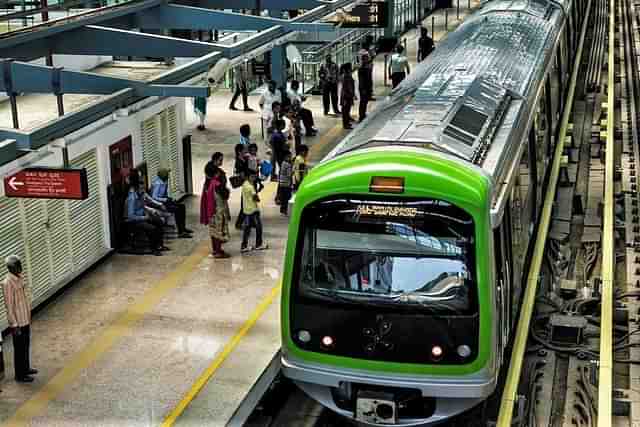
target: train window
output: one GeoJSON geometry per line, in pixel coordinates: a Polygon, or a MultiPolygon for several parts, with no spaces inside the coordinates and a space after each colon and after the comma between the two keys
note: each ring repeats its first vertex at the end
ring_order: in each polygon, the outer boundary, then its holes
{"type": "Polygon", "coordinates": [[[303,242],[298,259],[299,292],[303,297],[376,307],[393,307],[438,313],[473,314],[477,312],[476,282],[474,278],[474,229],[471,215],[444,201],[368,200],[341,199],[320,202],[305,209],[303,216],[303,242]]]}

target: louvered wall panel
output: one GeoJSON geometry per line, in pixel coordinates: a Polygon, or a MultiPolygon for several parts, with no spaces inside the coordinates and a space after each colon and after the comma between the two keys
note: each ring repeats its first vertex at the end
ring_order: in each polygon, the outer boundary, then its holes
{"type": "Polygon", "coordinates": [[[51,250],[52,272],[52,280],[54,284],[62,281],[70,275],[74,269],[71,246],[71,233],[68,206],[68,202],[64,200],[47,200],[46,206],[49,240],[51,250]]]}
{"type": "MultiPolygon", "coordinates": [[[[24,230],[20,206],[18,199],[0,197],[0,281],[3,281],[7,273],[4,261],[9,255],[16,255],[22,259],[26,267],[26,257],[24,245],[24,230]]],[[[6,312],[3,293],[0,291],[0,324],[5,324],[6,320],[6,312]]],[[[29,271],[24,272],[25,283],[29,286],[29,271]]]]}
{"type": "Polygon", "coordinates": [[[48,288],[53,285],[51,272],[52,268],[50,254],[50,244],[48,236],[47,223],[46,201],[35,199],[21,199],[23,217],[26,227],[26,268],[30,276],[30,282],[32,294],[32,300],[36,300],[47,293],[48,288]]]}
{"type": "Polygon", "coordinates": [[[160,131],[158,128],[158,116],[154,116],[141,123],[142,148],[143,158],[147,165],[148,176],[150,180],[154,177],[161,166],[160,131]]]}
{"type": "Polygon", "coordinates": [[[72,255],[75,270],[81,270],[100,256],[104,254],[106,250],[103,225],[103,211],[98,164],[95,150],[92,150],[74,159],[71,163],[72,167],[85,168],[87,173],[89,193],[89,197],[82,201],[68,201],[70,218],[72,255]]]}
{"type": "Polygon", "coordinates": [[[172,106],[167,109],[166,119],[167,123],[168,163],[171,170],[170,181],[170,190],[172,197],[178,199],[183,195],[184,183],[183,174],[179,173],[182,169],[180,162],[178,132],[178,116],[176,106],[172,106]]]}

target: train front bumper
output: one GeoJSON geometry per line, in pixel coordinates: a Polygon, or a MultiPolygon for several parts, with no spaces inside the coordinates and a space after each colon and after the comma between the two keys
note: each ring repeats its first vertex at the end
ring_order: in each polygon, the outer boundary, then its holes
{"type": "MultiPolygon", "coordinates": [[[[301,389],[311,397],[333,411],[349,418],[355,418],[354,413],[340,408],[335,404],[331,391],[332,387],[338,388],[340,384],[346,382],[396,388],[419,389],[423,396],[435,398],[436,402],[434,413],[426,419],[415,419],[401,418],[393,425],[406,427],[438,424],[475,406],[492,394],[496,386],[497,374],[494,369],[486,369],[470,376],[430,377],[387,374],[376,372],[359,371],[340,368],[331,368],[294,359],[283,354],[281,361],[283,374],[296,382],[301,389]]],[[[374,426],[389,426],[390,424],[365,423],[374,426]]]]}

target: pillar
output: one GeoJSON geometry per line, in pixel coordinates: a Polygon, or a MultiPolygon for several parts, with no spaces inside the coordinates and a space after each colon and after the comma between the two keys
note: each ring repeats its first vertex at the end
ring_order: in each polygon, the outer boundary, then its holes
{"type": "Polygon", "coordinates": [[[395,0],[387,0],[388,14],[388,24],[384,32],[384,37],[394,37],[394,32],[395,10],[395,0]]]}
{"type": "Polygon", "coordinates": [[[286,82],[286,77],[287,73],[286,68],[286,45],[280,45],[275,47],[271,51],[271,75],[272,79],[277,83],[277,87],[285,86],[286,82]]]}

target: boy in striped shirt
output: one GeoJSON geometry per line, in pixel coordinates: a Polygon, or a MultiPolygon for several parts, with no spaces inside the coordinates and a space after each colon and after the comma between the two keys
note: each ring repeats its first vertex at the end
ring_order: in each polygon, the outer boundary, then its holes
{"type": "Polygon", "coordinates": [[[286,151],[283,156],[283,161],[280,168],[278,191],[278,197],[280,204],[280,213],[285,216],[288,216],[288,203],[291,197],[292,191],[292,181],[293,167],[291,163],[291,151],[286,151]]]}

